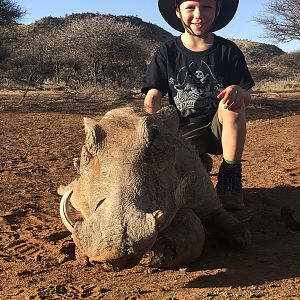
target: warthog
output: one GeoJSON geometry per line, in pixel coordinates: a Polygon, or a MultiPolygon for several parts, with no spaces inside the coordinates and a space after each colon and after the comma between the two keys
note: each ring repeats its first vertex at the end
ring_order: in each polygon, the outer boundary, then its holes
{"type": "Polygon", "coordinates": [[[80,164],[78,164],[79,177],[66,187],[60,187],[58,192],[63,195],[60,208],[62,221],[70,232],[77,248],[77,258],[81,261],[87,261],[117,270],[134,266],[141,261],[149,265],[164,267],[172,267],[193,262],[200,257],[205,238],[203,225],[220,239],[225,241],[238,248],[244,248],[249,241],[249,233],[242,224],[223,209],[207,172],[193,147],[182,137],[178,134],[178,117],[174,108],[168,107],[153,115],[137,112],[132,108],[127,107],[113,110],[107,113],[98,121],[88,118],[84,118],[86,140],[81,153],[80,164]],[[71,205],[82,214],[82,221],[76,221],[70,212],[71,205]]]}

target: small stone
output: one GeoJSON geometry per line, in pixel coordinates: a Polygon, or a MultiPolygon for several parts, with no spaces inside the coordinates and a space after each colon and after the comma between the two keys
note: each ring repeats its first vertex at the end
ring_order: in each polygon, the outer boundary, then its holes
{"type": "Polygon", "coordinates": [[[187,268],[181,268],[180,267],[179,272],[187,272],[187,268]]]}
{"type": "Polygon", "coordinates": [[[147,274],[154,274],[159,272],[159,269],[153,268],[147,268],[146,271],[147,274]]]}

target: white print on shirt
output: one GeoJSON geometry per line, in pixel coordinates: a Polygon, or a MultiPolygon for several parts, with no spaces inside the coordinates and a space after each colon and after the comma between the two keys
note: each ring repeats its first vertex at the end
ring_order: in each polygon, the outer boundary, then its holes
{"type": "Polygon", "coordinates": [[[201,71],[199,70],[195,72],[195,77],[203,84],[205,84],[205,81],[209,75],[210,74],[203,75],[205,74],[201,71]]]}
{"type": "Polygon", "coordinates": [[[215,100],[217,95],[222,89],[222,85],[218,83],[209,66],[202,60],[198,66],[194,61],[187,67],[186,65],[180,69],[175,79],[171,77],[169,80],[170,87],[174,89],[174,101],[177,107],[182,114],[182,116],[187,116],[193,113],[202,114],[206,115],[211,111],[212,107],[216,105],[214,100],[215,100]]]}

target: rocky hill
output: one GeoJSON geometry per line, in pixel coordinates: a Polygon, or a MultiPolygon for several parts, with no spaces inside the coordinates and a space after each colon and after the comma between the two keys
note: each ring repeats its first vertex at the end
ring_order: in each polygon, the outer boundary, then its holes
{"type": "MultiPolygon", "coordinates": [[[[17,46],[11,47],[16,50],[12,52],[11,59],[7,61],[7,76],[18,82],[27,82],[32,79],[31,69],[39,73],[40,83],[44,80],[60,82],[74,86],[80,86],[88,84],[116,84],[120,86],[138,86],[145,72],[147,63],[153,53],[161,43],[173,37],[170,33],[156,25],[144,21],[138,17],[105,15],[97,13],[78,13],[60,17],[45,17],[29,25],[19,25],[20,35],[17,46]],[[113,37],[115,41],[114,45],[105,43],[113,37]],[[129,30],[127,35],[123,33],[122,28],[129,30]],[[129,43],[127,36],[134,37],[129,43]],[[71,52],[73,48],[77,49],[76,53],[71,52]],[[32,66],[28,67],[28,62],[32,62],[32,66]],[[20,80],[20,71],[23,75],[20,80]],[[90,20],[96,17],[100,19],[90,20]],[[96,24],[92,28],[90,24],[96,24]],[[89,30],[91,35],[87,37],[89,30]],[[33,46],[36,51],[32,51],[33,46]]],[[[255,82],[272,81],[283,78],[293,79],[299,76],[299,61],[300,53],[290,54],[273,45],[246,40],[234,40],[244,54],[250,70],[255,82]]]]}
{"type": "MultiPolygon", "coordinates": [[[[286,53],[274,45],[256,42],[248,40],[236,39],[234,42],[240,47],[244,54],[249,65],[265,64],[275,57],[286,53]]],[[[154,24],[144,21],[137,17],[129,16],[100,15],[108,18],[114,18],[118,22],[127,22],[138,27],[143,38],[151,42],[157,43],[161,43],[173,37],[173,35],[160,27],[154,24]]],[[[51,17],[51,16],[43,18],[30,25],[33,31],[38,32],[51,30],[64,27],[74,21],[87,18],[91,18],[99,16],[99,13],[76,13],[69,15],[64,16],[66,17],[51,17]]]]}
{"type": "Polygon", "coordinates": [[[116,22],[127,22],[139,28],[141,33],[142,37],[148,40],[156,42],[163,42],[173,37],[170,33],[160,27],[156,25],[151,23],[145,22],[141,19],[137,17],[131,16],[122,16],[106,15],[102,15],[98,13],[75,13],[70,15],[66,15],[65,17],[51,17],[51,16],[43,18],[30,25],[34,31],[38,32],[51,30],[64,27],[74,21],[81,20],[87,18],[93,18],[99,16],[115,19],[116,22]]]}
{"type": "Polygon", "coordinates": [[[238,40],[233,40],[239,47],[242,50],[249,65],[265,64],[267,63],[273,58],[280,55],[285,54],[285,52],[276,46],[274,45],[256,42],[248,40],[236,39],[238,40]]]}

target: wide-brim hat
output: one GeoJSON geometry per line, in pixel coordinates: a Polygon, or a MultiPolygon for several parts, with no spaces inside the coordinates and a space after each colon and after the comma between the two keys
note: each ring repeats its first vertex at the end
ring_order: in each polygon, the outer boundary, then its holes
{"type": "MultiPolygon", "coordinates": [[[[220,11],[216,17],[212,29],[209,31],[213,32],[221,29],[227,25],[231,21],[235,14],[238,6],[239,0],[224,0],[221,2],[220,11]]],[[[183,32],[185,31],[181,21],[176,14],[176,2],[178,1],[172,0],[159,0],[158,3],[159,10],[162,16],[169,25],[178,31],[183,32]]]]}

